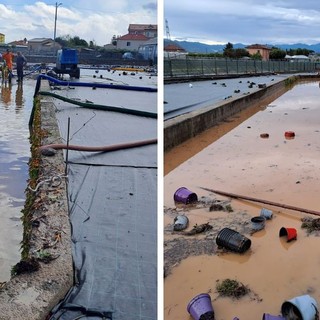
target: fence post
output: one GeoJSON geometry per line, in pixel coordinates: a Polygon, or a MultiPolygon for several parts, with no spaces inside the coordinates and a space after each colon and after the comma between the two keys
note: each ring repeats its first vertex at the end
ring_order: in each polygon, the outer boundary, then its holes
{"type": "Polygon", "coordinates": [[[226,57],[226,74],[228,74],[228,61],[226,57]]]}
{"type": "Polygon", "coordinates": [[[215,67],[215,73],[217,76],[217,58],[214,59],[215,67]]]}
{"type": "Polygon", "coordinates": [[[186,58],[186,68],[187,74],[189,77],[189,69],[188,62],[188,58],[186,58]]]}

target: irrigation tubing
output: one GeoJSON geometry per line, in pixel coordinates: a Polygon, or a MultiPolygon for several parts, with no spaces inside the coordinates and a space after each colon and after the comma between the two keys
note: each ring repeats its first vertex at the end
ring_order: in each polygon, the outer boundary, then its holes
{"type": "Polygon", "coordinates": [[[262,199],[255,198],[236,194],[231,193],[207,188],[201,187],[201,189],[211,192],[221,195],[226,196],[233,198],[241,199],[250,201],[263,203],[266,204],[296,211],[304,212],[306,213],[315,215],[320,216],[320,212],[303,208],[301,208],[289,205],[279,203],[262,199]]]}
{"type": "Polygon", "coordinates": [[[50,96],[60,100],[86,108],[93,109],[123,113],[128,114],[145,117],[152,118],[157,118],[157,113],[155,113],[144,111],[113,106],[100,105],[91,103],[87,103],[67,98],[51,92],[44,91],[40,91],[39,94],[46,96],[50,96]]]}
{"type": "Polygon", "coordinates": [[[69,86],[86,87],[105,88],[114,89],[125,90],[138,91],[153,92],[157,92],[157,88],[145,87],[138,86],[120,85],[97,83],[80,82],[66,81],[60,80],[53,77],[46,75],[42,74],[37,77],[37,79],[34,96],[35,97],[39,92],[41,84],[41,80],[44,79],[61,86],[69,86]]]}
{"type": "Polygon", "coordinates": [[[105,146],[87,146],[60,144],[54,144],[44,145],[39,148],[39,150],[42,150],[51,148],[57,150],[65,149],[70,150],[82,151],[89,152],[108,152],[126,149],[144,146],[157,143],[157,139],[151,139],[149,140],[145,140],[132,142],[113,145],[105,146]]]}

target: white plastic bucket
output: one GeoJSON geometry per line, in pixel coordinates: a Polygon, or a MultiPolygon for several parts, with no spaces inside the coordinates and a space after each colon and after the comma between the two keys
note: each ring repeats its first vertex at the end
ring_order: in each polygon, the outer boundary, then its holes
{"type": "Polygon", "coordinates": [[[264,208],[262,208],[260,212],[260,216],[262,216],[269,220],[270,219],[272,219],[273,213],[271,210],[264,208]]]}
{"type": "Polygon", "coordinates": [[[281,311],[283,316],[286,317],[290,309],[295,311],[301,320],[314,320],[316,319],[317,309],[317,304],[316,300],[309,295],[303,295],[291,299],[287,301],[286,301],[282,304],[281,311]]]}

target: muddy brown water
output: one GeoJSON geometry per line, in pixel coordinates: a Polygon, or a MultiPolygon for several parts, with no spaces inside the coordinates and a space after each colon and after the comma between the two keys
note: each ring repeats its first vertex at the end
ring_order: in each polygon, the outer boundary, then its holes
{"type": "MultiPolygon", "coordinates": [[[[319,179],[320,128],[319,124],[320,110],[318,103],[320,96],[319,81],[299,84],[226,133],[192,157],[180,157],[181,164],[173,164],[164,178],[164,204],[166,208],[164,218],[165,264],[169,269],[164,281],[164,316],[166,320],[191,319],[186,309],[188,302],[199,293],[209,292],[217,320],[233,319],[236,315],[240,319],[262,319],[263,313],[280,314],[281,306],[284,301],[303,294],[311,294],[320,304],[319,273],[320,257],[318,253],[320,242],[319,233],[307,234],[306,230],[301,228],[301,218],[306,217],[319,218],[317,216],[246,201],[231,200],[232,212],[210,212],[207,207],[177,207],[173,199],[173,194],[179,187],[184,186],[196,193],[200,199],[207,198],[225,200],[229,199],[201,189],[205,187],[287,204],[320,212],[320,206],[318,201],[320,188],[319,179]],[[224,227],[230,227],[241,232],[252,240],[251,248],[244,254],[225,252],[219,252],[215,243],[216,233],[224,227]],[[186,214],[189,218],[189,230],[196,224],[208,222],[213,225],[213,230],[209,233],[189,237],[170,232],[174,216],[178,213],[186,214]],[[216,282],[228,278],[237,280],[250,288],[251,294],[238,300],[225,297],[219,297],[216,291],[216,282]],[[273,219],[267,221],[264,230],[249,234],[250,218],[259,215],[262,207],[274,210],[273,219]],[[296,228],[298,233],[297,240],[287,243],[285,238],[279,237],[279,231],[282,226],[296,228]],[[295,138],[289,140],[285,136],[285,131],[295,131],[295,138]],[[269,133],[269,139],[260,138],[260,133],[269,133]],[[195,249],[197,241],[201,247],[197,253],[195,249]],[[175,255],[183,258],[170,260],[175,255]],[[191,248],[192,254],[184,255],[191,248]]],[[[204,134],[201,139],[211,139],[204,134]]]]}

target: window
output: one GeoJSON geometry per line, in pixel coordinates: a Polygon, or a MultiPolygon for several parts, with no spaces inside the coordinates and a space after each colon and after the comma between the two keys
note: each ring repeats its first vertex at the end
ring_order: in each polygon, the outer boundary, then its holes
{"type": "Polygon", "coordinates": [[[132,44],[128,41],[126,45],[128,46],[126,47],[128,47],[132,44]]]}

